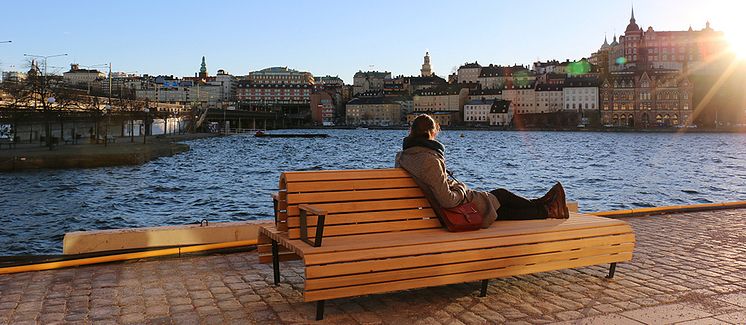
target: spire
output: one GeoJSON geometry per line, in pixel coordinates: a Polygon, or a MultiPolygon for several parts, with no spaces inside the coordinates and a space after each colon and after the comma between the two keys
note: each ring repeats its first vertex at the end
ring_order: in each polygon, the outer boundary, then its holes
{"type": "Polygon", "coordinates": [[[421,76],[423,77],[427,77],[432,76],[432,72],[430,62],[429,52],[426,51],[426,53],[424,57],[424,61],[422,65],[421,72],[421,76]]]}
{"type": "Polygon", "coordinates": [[[631,13],[631,17],[630,22],[633,23],[635,22],[634,11],[634,7],[632,4],[631,13]]]}
{"type": "Polygon", "coordinates": [[[200,70],[198,76],[199,78],[206,79],[208,76],[207,68],[206,65],[205,58],[203,55],[200,70]]]}

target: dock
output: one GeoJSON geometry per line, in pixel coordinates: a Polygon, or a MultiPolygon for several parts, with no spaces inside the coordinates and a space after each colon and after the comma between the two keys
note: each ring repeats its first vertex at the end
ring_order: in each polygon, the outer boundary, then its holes
{"type": "MultiPolygon", "coordinates": [[[[746,266],[744,242],[746,231],[746,208],[701,212],[683,212],[652,216],[622,218],[634,227],[638,243],[633,260],[619,265],[615,279],[604,279],[607,266],[596,266],[491,280],[487,297],[478,298],[479,283],[467,283],[333,301],[328,301],[326,324],[487,324],[491,323],[542,324],[546,323],[575,324],[615,323],[619,324],[704,323],[743,324],[746,320],[746,266]]],[[[64,323],[253,324],[284,324],[313,323],[313,305],[303,302],[301,291],[303,273],[300,262],[284,262],[281,285],[273,286],[271,265],[259,264],[255,251],[227,254],[197,255],[95,265],[46,271],[0,275],[0,324],[64,323]]]]}

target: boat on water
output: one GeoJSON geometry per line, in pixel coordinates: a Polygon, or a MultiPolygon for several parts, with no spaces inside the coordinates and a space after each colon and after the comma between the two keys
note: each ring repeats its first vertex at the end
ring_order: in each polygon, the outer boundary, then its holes
{"type": "Polygon", "coordinates": [[[315,133],[299,134],[272,134],[266,133],[262,131],[258,131],[255,133],[255,137],[281,138],[325,138],[329,136],[328,134],[315,133]]]}

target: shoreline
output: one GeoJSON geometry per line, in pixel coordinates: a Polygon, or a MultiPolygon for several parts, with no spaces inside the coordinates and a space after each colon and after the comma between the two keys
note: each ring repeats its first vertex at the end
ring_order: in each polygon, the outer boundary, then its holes
{"type": "Polygon", "coordinates": [[[135,139],[135,143],[130,143],[130,137],[117,137],[117,143],[112,143],[107,146],[99,144],[83,144],[58,146],[52,150],[37,144],[25,144],[13,149],[0,150],[0,172],[10,172],[49,169],[67,169],[90,168],[135,165],[140,165],[158,158],[176,155],[190,150],[189,145],[179,142],[189,140],[221,136],[218,134],[198,133],[194,134],[175,135],[166,137],[153,136],[148,138],[148,143],[137,142],[143,138],[135,139]]]}
{"type": "MultiPolygon", "coordinates": [[[[189,151],[190,146],[180,142],[190,140],[234,135],[236,134],[206,133],[191,133],[179,135],[149,137],[146,145],[139,142],[141,138],[136,138],[134,143],[130,143],[130,137],[118,137],[116,143],[112,143],[106,147],[100,144],[87,144],[63,145],[51,150],[38,144],[20,144],[14,149],[0,149],[0,172],[9,172],[48,169],[69,169],[140,165],[161,157],[166,157],[189,151]]],[[[592,132],[615,133],[646,133],[650,134],[665,133],[692,133],[729,134],[746,133],[746,128],[671,128],[649,129],[619,128],[524,128],[520,129],[510,128],[455,126],[443,127],[443,131],[485,131],[526,132],[592,132]]],[[[279,128],[275,130],[374,130],[409,130],[404,126],[376,126],[362,127],[340,126],[329,127],[315,126],[279,128]]]]}
{"type": "MultiPolygon", "coordinates": [[[[518,129],[514,128],[481,127],[459,126],[442,126],[441,130],[460,131],[496,131],[519,132],[593,132],[616,133],[730,133],[746,133],[746,128],[649,128],[586,128],[568,127],[564,128],[558,127],[548,127],[544,128],[528,127],[518,129]]],[[[296,127],[280,128],[276,130],[301,130],[305,129],[314,130],[353,130],[357,129],[372,130],[408,130],[409,126],[371,126],[363,127],[341,126],[328,127],[316,126],[308,126],[306,127],[296,127]]]]}

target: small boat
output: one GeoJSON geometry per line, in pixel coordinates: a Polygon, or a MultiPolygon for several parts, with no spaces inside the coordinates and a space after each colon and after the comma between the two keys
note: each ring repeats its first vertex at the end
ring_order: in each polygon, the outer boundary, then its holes
{"type": "Polygon", "coordinates": [[[265,133],[261,131],[258,131],[255,133],[255,137],[259,137],[280,138],[325,138],[329,136],[326,134],[313,133],[305,134],[271,134],[265,133]]]}

